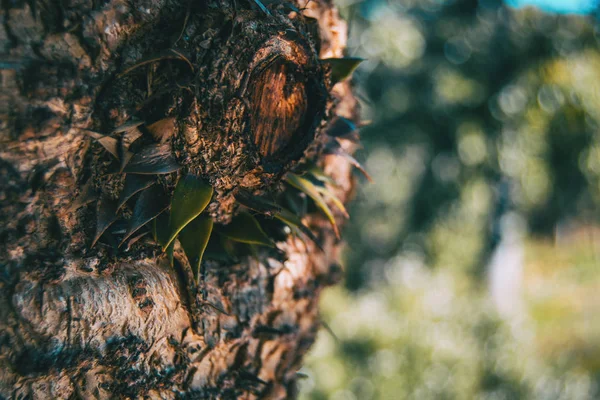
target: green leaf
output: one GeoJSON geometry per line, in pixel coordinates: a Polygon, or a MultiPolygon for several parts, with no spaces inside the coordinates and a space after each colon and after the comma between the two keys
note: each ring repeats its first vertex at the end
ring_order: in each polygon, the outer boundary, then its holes
{"type": "Polygon", "coordinates": [[[198,281],[200,272],[200,266],[203,256],[211,235],[213,226],[213,221],[211,217],[206,215],[200,215],[193,220],[180,232],[179,237],[180,242],[192,268],[194,274],[194,278],[198,281]]]}
{"type": "Polygon", "coordinates": [[[200,214],[208,206],[213,194],[213,189],[210,185],[200,178],[191,174],[189,174],[179,180],[175,189],[171,203],[171,209],[169,225],[169,235],[166,241],[162,243],[163,250],[167,248],[178,234],[186,225],[200,214]]]}
{"type": "Polygon", "coordinates": [[[163,212],[157,216],[152,222],[152,233],[154,241],[159,244],[165,242],[168,238],[169,233],[168,229],[169,219],[169,213],[163,212]]]}
{"type": "Polygon", "coordinates": [[[177,171],[181,168],[173,154],[169,143],[159,145],[153,145],[143,148],[140,152],[133,155],[133,156],[127,165],[123,170],[125,173],[140,174],[165,174],[177,171]]]}
{"type": "Polygon", "coordinates": [[[297,175],[292,173],[288,173],[286,179],[289,184],[299,190],[303,192],[307,195],[312,198],[315,203],[323,212],[329,220],[334,230],[334,232],[337,238],[340,237],[338,228],[333,214],[327,204],[322,197],[317,188],[313,183],[308,180],[297,175]]]}
{"type": "Polygon", "coordinates": [[[280,212],[275,215],[275,217],[289,226],[298,229],[306,236],[312,241],[322,250],[323,250],[317,239],[309,228],[304,225],[299,217],[290,211],[286,209],[282,208],[280,212]]]}
{"type": "Polygon", "coordinates": [[[332,86],[339,82],[348,78],[352,73],[364,59],[355,57],[348,57],[344,58],[330,58],[321,60],[322,64],[329,65],[331,68],[331,76],[332,86]]]}
{"type": "Polygon", "coordinates": [[[131,175],[128,174],[125,180],[124,187],[121,193],[118,201],[117,208],[121,208],[125,203],[129,199],[134,195],[140,191],[146,189],[154,184],[156,181],[154,177],[148,176],[131,174],[131,175]]]}
{"type": "Polygon", "coordinates": [[[349,215],[342,201],[336,196],[328,189],[325,187],[319,186],[315,186],[321,195],[330,200],[343,214],[345,218],[349,218],[349,215]]]}
{"type": "Polygon", "coordinates": [[[250,244],[264,245],[265,246],[274,247],[274,245],[270,239],[262,229],[256,219],[248,213],[242,212],[232,219],[232,221],[219,232],[232,240],[243,243],[250,244]]]}
{"type": "Polygon", "coordinates": [[[170,267],[174,267],[174,243],[171,243],[167,248],[166,250],[165,250],[170,267]]]}
{"type": "Polygon", "coordinates": [[[273,216],[280,211],[280,206],[269,200],[263,197],[253,195],[247,191],[243,190],[239,190],[235,195],[235,198],[239,203],[248,208],[259,213],[269,216],[273,216]]]}
{"type": "Polygon", "coordinates": [[[160,215],[169,205],[168,198],[163,189],[159,184],[144,191],[138,199],[134,208],[132,217],[129,221],[128,229],[119,246],[123,244],[130,236],[143,226],[160,215]]]}
{"type": "Polygon", "coordinates": [[[313,164],[309,166],[308,171],[314,178],[324,183],[328,183],[335,186],[339,186],[331,177],[324,172],[321,168],[314,164],[313,164]]]}

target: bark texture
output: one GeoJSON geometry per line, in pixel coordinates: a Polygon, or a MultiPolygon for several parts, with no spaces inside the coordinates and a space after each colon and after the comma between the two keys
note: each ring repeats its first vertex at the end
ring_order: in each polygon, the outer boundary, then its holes
{"type": "MultiPolygon", "coordinates": [[[[295,394],[296,373],[319,328],[318,301],[321,290],[339,280],[338,244],[326,219],[316,213],[306,216],[324,251],[291,235],[277,238],[277,248],[241,258],[235,263],[206,260],[204,281],[196,286],[182,249],[175,245],[175,268],[161,249],[142,238],[119,248],[102,239],[91,247],[96,226],[94,205],[81,206],[81,194],[90,186],[104,198],[116,199],[124,184],[103,148],[92,141],[86,131],[107,133],[137,117],[144,121],[143,129],[163,141],[162,132],[168,130],[173,151],[180,165],[208,179],[216,191],[208,211],[215,220],[226,224],[238,208],[235,197],[240,187],[255,194],[278,192],[283,174],[303,159],[318,157],[317,161],[337,183],[336,194],[345,202],[353,188],[351,164],[336,155],[318,156],[328,140],[324,132],[332,115],[355,118],[357,105],[346,82],[327,88],[327,71],[320,67],[317,58],[342,57],[346,27],[329,1],[267,3],[268,14],[252,2],[159,0],[57,1],[3,1],[0,32],[0,285],[0,398],[292,398],[295,394]]],[[[352,141],[335,140],[349,151],[354,150],[352,141]]],[[[173,184],[166,177],[159,183],[169,190],[173,184]]]]}

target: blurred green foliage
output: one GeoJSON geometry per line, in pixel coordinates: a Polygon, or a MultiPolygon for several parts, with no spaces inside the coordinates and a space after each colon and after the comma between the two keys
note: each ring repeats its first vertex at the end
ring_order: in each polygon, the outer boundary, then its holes
{"type": "Polygon", "coordinates": [[[300,383],[302,397],[315,399],[600,399],[600,130],[600,55],[596,22],[592,16],[546,14],[534,9],[511,9],[497,0],[338,0],[342,15],[349,21],[349,55],[367,58],[355,73],[356,91],[361,101],[363,118],[373,122],[360,131],[364,147],[358,154],[376,183],[362,185],[350,210],[351,220],[344,231],[346,284],[328,291],[322,302],[323,318],[338,337],[338,341],[323,330],[303,372],[308,376],[300,383]]]}

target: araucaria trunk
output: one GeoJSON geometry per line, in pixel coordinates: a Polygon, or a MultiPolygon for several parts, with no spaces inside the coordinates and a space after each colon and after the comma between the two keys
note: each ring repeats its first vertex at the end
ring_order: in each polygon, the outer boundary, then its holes
{"type": "Polygon", "coordinates": [[[0,398],[216,398],[294,398],[297,372],[320,327],[317,305],[321,289],[339,280],[338,227],[346,213],[342,204],[352,193],[357,105],[344,78],[360,60],[344,58],[345,26],[330,1],[280,2],[202,0],[12,1],[3,1],[0,52],[0,398]]]}

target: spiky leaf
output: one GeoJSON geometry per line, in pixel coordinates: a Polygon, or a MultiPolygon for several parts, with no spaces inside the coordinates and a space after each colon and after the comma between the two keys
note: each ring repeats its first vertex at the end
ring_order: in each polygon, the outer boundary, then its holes
{"type": "Polygon", "coordinates": [[[253,216],[248,213],[242,212],[232,219],[232,221],[219,232],[232,240],[243,243],[261,245],[272,247],[274,247],[273,243],[260,226],[257,220],[253,216]]]}
{"type": "Polygon", "coordinates": [[[202,212],[210,202],[213,193],[213,189],[210,185],[200,178],[189,173],[177,183],[171,203],[171,209],[169,225],[169,235],[166,241],[162,245],[163,249],[167,248],[182,229],[202,212]]]}
{"type": "Polygon", "coordinates": [[[119,145],[118,140],[107,135],[103,135],[99,133],[87,130],[84,132],[89,136],[95,140],[100,144],[112,155],[117,159],[119,159],[119,151],[118,149],[119,145]]]}
{"type": "Polygon", "coordinates": [[[161,186],[156,185],[142,192],[142,193],[138,199],[134,208],[132,217],[129,221],[129,225],[124,237],[121,242],[120,246],[134,233],[143,226],[155,218],[165,210],[169,205],[168,197],[161,186]]]}
{"type": "Polygon", "coordinates": [[[254,1],[262,11],[266,14],[270,16],[273,15],[270,12],[263,3],[259,0],[254,0],[254,1]]]}
{"type": "Polygon", "coordinates": [[[123,133],[122,134],[119,143],[119,145],[120,169],[122,171],[131,159],[133,157],[133,153],[129,151],[129,149],[132,143],[142,136],[142,132],[137,128],[133,128],[123,133]]]}
{"type": "Polygon", "coordinates": [[[322,63],[331,67],[331,80],[333,85],[343,80],[347,79],[358,66],[364,59],[355,57],[348,57],[344,58],[330,58],[321,60],[322,63]]]}
{"type": "Polygon", "coordinates": [[[345,217],[345,218],[349,218],[349,215],[342,201],[336,196],[328,189],[322,186],[318,186],[314,185],[320,193],[327,199],[331,201],[342,213],[345,217]]]}
{"type": "Polygon", "coordinates": [[[325,154],[331,154],[343,157],[362,173],[369,182],[373,183],[373,180],[364,167],[351,155],[344,150],[339,146],[325,146],[325,154]]]}
{"type": "Polygon", "coordinates": [[[299,217],[290,211],[282,208],[280,212],[275,215],[275,217],[289,226],[298,229],[306,236],[311,240],[322,250],[322,249],[317,239],[309,228],[304,225],[299,217]]]}
{"type": "Polygon", "coordinates": [[[123,170],[124,173],[141,174],[165,174],[177,171],[181,168],[173,154],[169,143],[165,144],[148,146],[142,149],[141,152],[135,154],[123,170]]]}
{"type": "Polygon", "coordinates": [[[140,191],[146,189],[154,184],[157,180],[153,177],[144,175],[128,174],[125,180],[124,187],[121,193],[118,201],[117,208],[121,208],[131,197],[140,191]]]}
{"type": "Polygon", "coordinates": [[[340,238],[339,232],[334,216],[329,207],[313,183],[306,179],[295,174],[288,173],[286,179],[288,183],[299,190],[303,192],[307,195],[312,198],[315,203],[323,212],[329,220],[334,230],[336,237],[340,238]]]}
{"type": "Polygon", "coordinates": [[[213,221],[211,217],[206,215],[200,215],[193,220],[180,232],[179,237],[180,242],[192,268],[194,274],[194,278],[198,281],[200,270],[200,265],[206,248],[212,232],[213,225],[213,221]]]}
{"type": "Polygon", "coordinates": [[[329,127],[326,132],[328,136],[335,137],[342,137],[350,134],[356,131],[357,128],[353,121],[343,117],[339,116],[334,119],[334,120],[329,127]]]}
{"type": "Polygon", "coordinates": [[[144,122],[145,121],[133,119],[120,126],[113,129],[113,133],[119,133],[126,132],[132,130],[136,128],[144,123],[144,122]]]}
{"type": "Polygon", "coordinates": [[[68,209],[68,212],[73,212],[82,207],[92,202],[97,199],[97,194],[93,188],[92,181],[90,178],[83,186],[80,192],[75,199],[68,209]]]}
{"type": "Polygon", "coordinates": [[[280,206],[263,197],[253,195],[247,191],[241,190],[236,193],[235,197],[238,202],[244,206],[252,210],[257,212],[268,216],[272,216],[280,211],[280,206]]]}
{"type": "Polygon", "coordinates": [[[333,178],[332,178],[324,172],[321,168],[314,164],[313,164],[309,166],[308,171],[315,179],[324,183],[328,183],[335,186],[339,186],[338,185],[333,178]]]}
{"type": "Polygon", "coordinates": [[[97,213],[96,232],[92,242],[91,247],[93,247],[108,227],[114,223],[117,218],[117,211],[116,202],[109,198],[104,197],[99,200],[97,207],[97,213]]]}

